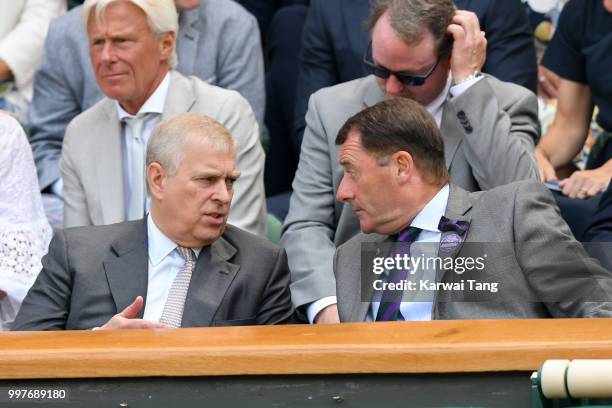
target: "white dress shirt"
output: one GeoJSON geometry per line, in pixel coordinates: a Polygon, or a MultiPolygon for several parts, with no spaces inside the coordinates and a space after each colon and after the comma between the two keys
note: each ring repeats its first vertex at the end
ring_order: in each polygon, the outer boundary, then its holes
{"type": "MultiPolygon", "coordinates": [[[[160,122],[168,92],[170,84],[171,71],[169,71],[152,95],[147,100],[140,109],[136,115],[131,115],[120,106],[119,102],[115,101],[119,122],[128,117],[137,116],[143,113],[150,113],[143,127],[142,134],[143,140],[147,143],[154,127],[160,122]]],[[[125,210],[127,215],[129,206],[131,194],[131,149],[130,147],[133,142],[133,137],[131,133],[131,129],[122,122],[123,146],[123,170],[124,184],[125,210]]],[[[51,189],[54,194],[63,198],[63,180],[61,177],[51,185],[51,189]]],[[[148,212],[150,207],[150,199],[147,193],[147,199],[145,205],[145,211],[148,212]]]]}
{"type": "MultiPolygon", "coordinates": [[[[164,110],[164,106],[169,89],[171,72],[169,71],[154,92],[142,106],[136,115],[132,115],[125,111],[116,100],[117,115],[120,121],[127,117],[131,117],[146,113],[150,114],[147,118],[142,129],[142,137],[146,145],[154,128],[160,121],[164,110]]],[[[132,172],[131,168],[132,158],[132,152],[131,145],[134,141],[133,135],[129,126],[122,122],[123,142],[123,173],[124,181],[125,213],[127,214],[130,207],[131,196],[132,172]]],[[[145,212],[148,212],[150,208],[150,198],[148,192],[145,204],[145,212]]]]}
{"type": "MultiPolygon", "coordinates": [[[[148,280],[147,293],[143,319],[151,321],[159,321],[163,311],[168,295],[171,286],[176,276],[185,263],[185,260],[176,249],[178,245],[165,235],[155,224],[150,214],[148,214],[147,219],[148,241],[148,280]]],[[[193,248],[196,260],[202,248],[197,249],[193,248]]]]}
{"type": "MultiPolygon", "coordinates": [[[[482,79],[485,76],[480,76],[459,84],[453,85],[453,79],[451,73],[449,73],[446,85],[442,92],[430,104],[426,106],[426,110],[432,115],[438,127],[440,127],[445,104],[448,98],[454,98],[459,96],[472,86],[482,79]]],[[[313,323],[317,314],[326,307],[337,303],[337,296],[329,296],[311,303],[307,308],[307,316],[310,323],[313,323]]]]}
{"type": "MultiPolygon", "coordinates": [[[[441,189],[415,217],[410,226],[419,228],[422,230],[414,242],[411,246],[411,257],[417,256],[420,252],[417,252],[418,243],[434,243],[439,244],[441,237],[441,232],[438,228],[439,220],[445,213],[449,195],[449,185],[447,184],[441,189]]],[[[431,320],[432,302],[401,302],[400,309],[400,321],[405,316],[412,316],[412,320],[431,320]]],[[[377,300],[372,302],[365,320],[369,322],[376,320],[376,316],[381,302],[377,300]]],[[[420,247],[422,250],[434,248],[433,244],[420,247]]],[[[434,254],[428,252],[427,256],[437,256],[437,249],[434,254]]],[[[385,278],[388,274],[387,271],[384,272],[385,278]]],[[[420,275],[417,269],[415,275],[420,275]]],[[[436,250],[439,245],[435,245],[436,250]]]]}

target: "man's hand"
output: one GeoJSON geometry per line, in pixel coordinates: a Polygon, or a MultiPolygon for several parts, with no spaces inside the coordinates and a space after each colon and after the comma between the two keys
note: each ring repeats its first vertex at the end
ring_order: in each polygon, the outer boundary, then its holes
{"type": "Polygon", "coordinates": [[[557,98],[558,96],[558,90],[560,81],[560,77],[552,71],[543,66],[540,63],[538,66],[538,96],[548,99],[557,98]]]}
{"type": "Polygon", "coordinates": [[[454,40],[451,59],[451,70],[454,82],[458,83],[465,79],[476,72],[480,72],[485,62],[487,41],[484,32],[480,30],[479,22],[477,16],[472,12],[461,10],[457,10],[452,22],[449,26],[447,32],[453,36],[454,40]]]}
{"type": "Polygon", "coordinates": [[[338,309],[337,304],[333,304],[328,306],[323,309],[315,316],[314,321],[315,324],[327,324],[340,323],[338,309]]]}
{"type": "Polygon", "coordinates": [[[541,182],[552,180],[556,180],[557,176],[554,168],[543,151],[537,147],[535,149],[535,156],[537,160],[538,168],[541,182]]]}
{"type": "Polygon", "coordinates": [[[612,172],[604,166],[592,170],[576,171],[568,178],[561,181],[559,185],[562,189],[562,193],[570,198],[587,199],[596,195],[607,188],[610,182],[612,176],[612,172]]]}
{"type": "Polygon", "coordinates": [[[141,319],[137,319],[135,318],[143,307],[144,303],[142,296],[137,296],[134,302],[119,313],[114,316],[98,330],[128,329],[140,329],[163,328],[170,327],[165,324],[157,322],[153,322],[141,319]]]}

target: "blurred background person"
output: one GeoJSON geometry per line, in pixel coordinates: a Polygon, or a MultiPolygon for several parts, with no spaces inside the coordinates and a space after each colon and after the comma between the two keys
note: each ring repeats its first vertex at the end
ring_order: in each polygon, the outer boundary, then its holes
{"type": "Polygon", "coordinates": [[[571,0],[564,7],[554,36],[545,53],[542,64],[560,77],[558,89],[558,105],[554,122],[535,149],[541,178],[558,191],[556,197],[564,217],[570,225],[575,236],[580,239],[592,214],[596,211],[601,193],[609,185],[612,174],[612,145],[610,141],[612,133],[612,72],[609,68],[612,48],[612,0],[571,0]],[[590,132],[592,139],[583,155],[587,159],[580,164],[574,161],[585,145],[590,132]],[[597,106],[596,125],[591,128],[591,120],[597,106]]]}
{"type": "Polygon", "coordinates": [[[46,254],[51,235],[51,228],[46,220],[42,205],[31,149],[24,132],[16,120],[0,110],[0,281],[0,331],[9,330],[24,298],[41,269],[41,257],[46,254]]]}
{"type": "Polygon", "coordinates": [[[32,97],[32,84],[34,73],[41,60],[43,45],[50,21],[66,10],[66,0],[0,0],[0,108],[12,112],[24,124],[27,113],[27,109],[32,97]]]}

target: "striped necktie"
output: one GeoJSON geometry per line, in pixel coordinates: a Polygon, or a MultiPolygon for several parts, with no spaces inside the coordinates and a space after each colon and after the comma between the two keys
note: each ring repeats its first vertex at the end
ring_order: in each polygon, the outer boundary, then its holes
{"type": "MultiPolygon", "coordinates": [[[[403,293],[403,291],[385,289],[382,295],[380,304],[375,321],[393,321],[398,320],[403,293]]],[[[415,227],[410,227],[399,234],[398,241],[405,243],[395,250],[393,256],[398,255],[402,257],[406,255],[410,257],[410,245],[415,242],[422,229],[415,227]]],[[[409,270],[405,269],[399,269],[395,268],[389,271],[387,282],[397,283],[407,279],[409,270]]]]}

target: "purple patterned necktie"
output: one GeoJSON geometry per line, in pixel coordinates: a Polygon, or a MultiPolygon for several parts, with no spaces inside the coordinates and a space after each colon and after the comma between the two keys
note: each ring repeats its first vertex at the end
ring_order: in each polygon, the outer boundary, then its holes
{"type": "MultiPolygon", "coordinates": [[[[387,289],[383,291],[379,308],[376,317],[376,321],[396,321],[400,314],[400,309],[403,293],[401,290],[389,290],[387,289]]],[[[405,253],[410,258],[410,245],[415,242],[422,229],[415,227],[410,227],[400,233],[398,237],[398,241],[405,243],[395,250],[393,256],[397,255],[404,256],[405,253]]],[[[398,283],[407,279],[409,270],[405,269],[394,269],[389,271],[387,282],[398,283]]]]}

